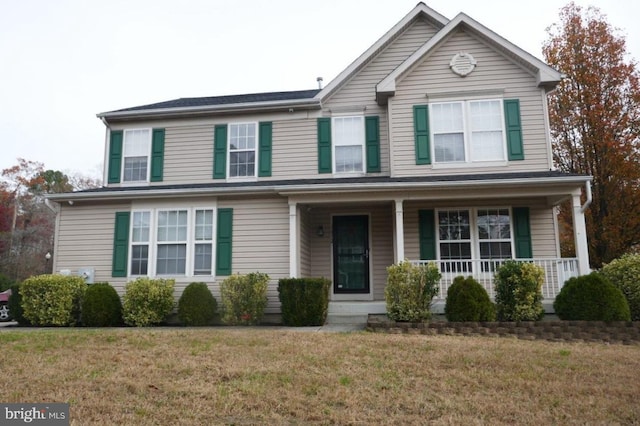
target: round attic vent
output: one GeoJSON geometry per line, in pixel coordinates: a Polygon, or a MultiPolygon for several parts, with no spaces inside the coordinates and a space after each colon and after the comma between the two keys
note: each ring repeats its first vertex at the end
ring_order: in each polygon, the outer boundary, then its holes
{"type": "Polygon", "coordinates": [[[473,56],[469,53],[461,52],[454,55],[449,64],[452,71],[459,76],[464,77],[471,73],[474,69],[477,63],[473,56]]]}

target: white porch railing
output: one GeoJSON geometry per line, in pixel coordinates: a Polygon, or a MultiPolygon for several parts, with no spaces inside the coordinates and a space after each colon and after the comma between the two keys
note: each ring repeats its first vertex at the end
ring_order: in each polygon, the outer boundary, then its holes
{"type": "MultiPolygon", "coordinates": [[[[494,276],[496,269],[506,260],[482,260],[475,259],[471,260],[430,260],[410,261],[414,264],[424,264],[432,262],[439,266],[442,276],[439,286],[439,291],[434,300],[445,300],[449,287],[456,276],[471,276],[479,282],[486,290],[491,299],[495,299],[494,284],[494,276]]],[[[516,259],[523,262],[531,262],[543,268],[545,276],[542,293],[544,299],[554,299],[561,289],[566,280],[579,275],[578,258],[545,258],[543,259],[516,259]]]]}

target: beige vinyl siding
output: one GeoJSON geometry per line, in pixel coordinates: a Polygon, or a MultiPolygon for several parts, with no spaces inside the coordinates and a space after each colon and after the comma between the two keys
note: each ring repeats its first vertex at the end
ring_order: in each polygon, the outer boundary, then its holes
{"type": "Polygon", "coordinates": [[[545,124],[543,97],[537,85],[534,75],[474,36],[461,30],[457,30],[446,39],[430,54],[404,76],[396,86],[396,93],[392,100],[391,120],[394,139],[394,176],[441,175],[455,173],[481,173],[515,171],[540,171],[549,169],[548,146],[545,124]],[[521,112],[525,157],[525,161],[512,161],[506,166],[482,167],[470,164],[462,169],[454,169],[443,166],[416,165],[413,126],[413,105],[428,104],[427,94],[438,94],[437,101],[446,100],[442,95],[449,93],[454,97],[456,92],[495,89],[502,90],[504,99],[519,99],[521,112]],[[471,74],[462,78],[451,72],[449,65],[451,58],[458,52],[472,53],[477,62],[477,66],[471,74]]]}
{"type": "Polygon", "coordinates": [[[273,122],[272,137],[272,179],[304,179],[318,176],[317,141],[317,118],[286,120],[273,122]]]}
{"type": "Polygon", "coordinates": [[[554,208],[548,206],[545,199],[519,199],[511,202],[504,200],[485,200],[472,204],[464,201],[446,202],[406,202],[404,206],[404,220],[405,258],[412,260],[418,260],[420,256],[418,234],[418,210],[423,209],[473,208],[512,207],[530,207],[530,225],[532,236],[533,258],[551,258],[558,257],[554,223],[554,208]]]}
{"type": "Polygon", "coordinates": [[[213,124],[196,124],[188,126],[169,126],[165,128],[164,180],[160,184],[179,184],[204,183],[212,180],[213,170],[213,142],[214,128],[213,124]]]}
{"type": "Polygon", "coordinates": [[[371,273],[370,280],[374,300],[383,300],[387,276],[386,268],[393,263],[394,256],[393,251],[392,208],[390,204],[365,205],[350,207],[337,205],[333,206],[312,207],[311,216],[311,228],[315,230],[319,225],[324,227],[324,237],[311,235],[311,257],[312,261],[311,272],[312,277],[325,277],[333,281],[332,270],[332,216],[337,215],[369,215],[370,233],[369,237],[370,249],[370,269],[371,273]]]}
{"type": "Polygon", "coordinates": [[[72,274],[77,274],[79,268],[95,268],[94,282],[108,282],[114,286],[120,294],[124,294],[124,286],[127,278],[111,278],[115,213],[121,211],[129,211],[131,207],[129,203],[115,204],[86,205],[79,203],[71,205],[63,203],[60,208],[58,230],[56,238],[54,273],[63,270],[70,270],[72,274]]]}
{"type": "MultiPolygon", "coordinates": [[[[253,198],[249,199],[231,198],[218,198],[218,208],[233,208],[232,263],[232,273],[241,273],[260,272],[269,274],[271,280],[268,287],[267,297],[268,297],[267,313],[274,313],[279,312],[280,306],[277,290],[278,280],[289,276],[289,207],[286,199],[277,197],[253,198]]],[[[217,277],[218,282],[215,286],[214,296],[219,290],[219,284],[225,277],[217,277]]]]}

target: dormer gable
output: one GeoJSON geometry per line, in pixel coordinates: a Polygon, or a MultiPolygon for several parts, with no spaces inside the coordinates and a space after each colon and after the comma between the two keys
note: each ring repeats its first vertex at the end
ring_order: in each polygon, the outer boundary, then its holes
{"type": "Polygon", "coordinates": [[[389,97],[395,95],[396,84],[427,56],[435,50],[452,34],[459,29],[467,31],[486,42],[504,55],[535,76],[538,86],[548,91],[553,89],[562,78],[562,74],[549,66],[542,61],[510,42],[463,13],[459,13],[455,18],[447,23],[441,30],[388,75],[376,86],[376,99],[379,105],[385,105],[389,97]]]}

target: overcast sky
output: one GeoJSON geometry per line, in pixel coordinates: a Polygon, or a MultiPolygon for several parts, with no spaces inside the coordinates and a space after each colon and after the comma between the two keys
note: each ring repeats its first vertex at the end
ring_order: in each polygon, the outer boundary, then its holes
{"type": "MultiPolygon", "coordinates": [[[[262,0],[172,0],[2,0],[0,4],[0,170],[15,165],[17,157],[43,162],[47,168],[101,177],[105,131],[96,113],[177,98],[309,89],[317,88],[316,77],[323,76],[325,85],[369,47],[417,4],[417,0],[262,0]]],[[[462,11],[520,47],[540,58],[547,27],[558,21],[558,11],[568,0],[542,0],[524,2],[509,0],[431,0],[424,3],[450,19],[462,11]]],[[[576,0],[577,5],[596,5],[626,37],[628,51],[634,59],[640,58],[640,31],[634,28],[640,15],[640,2],[625,0],[576,0]]]]}

